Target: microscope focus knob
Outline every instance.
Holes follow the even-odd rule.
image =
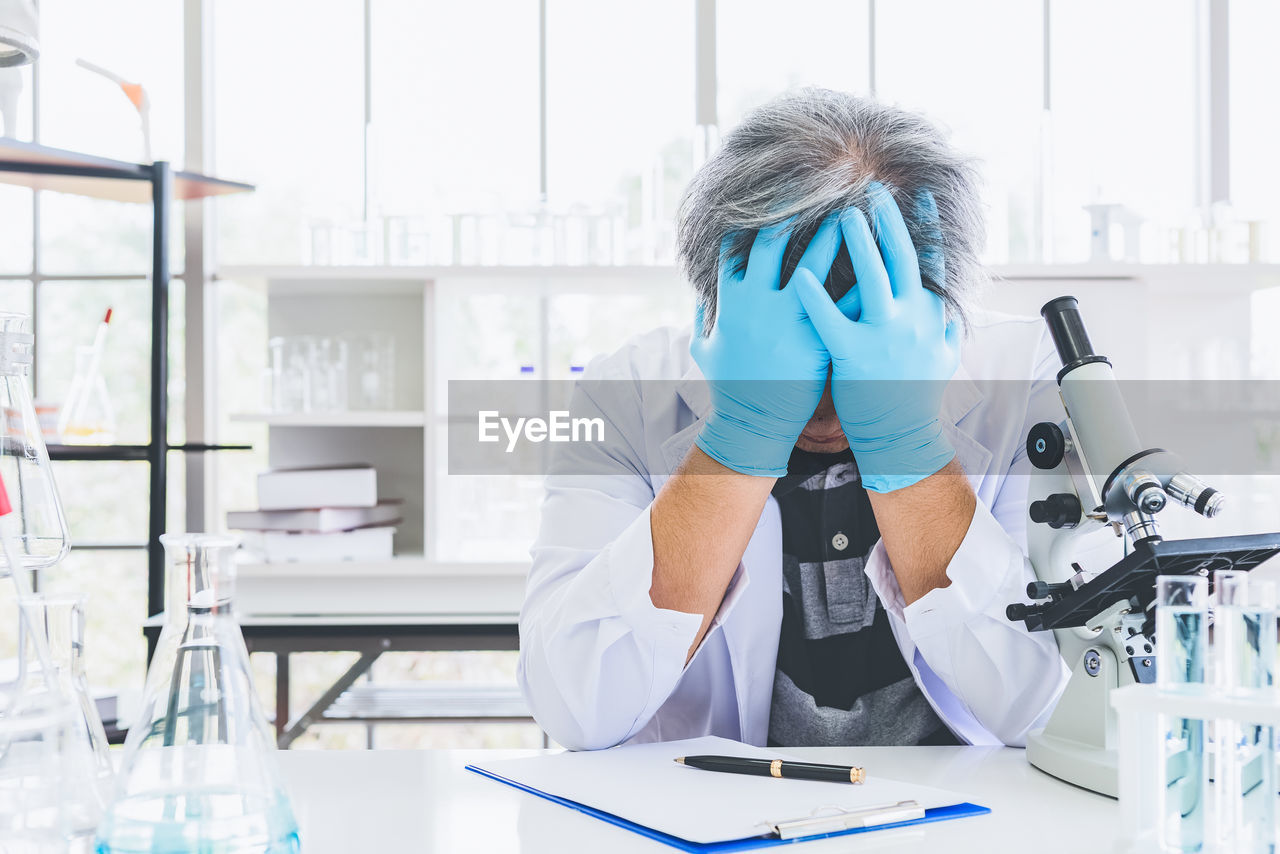
[[[1058,425],[1050,422],[1039,422],[1029,430],[1026,446],[1028,457],[1034,466],[1043,470],[1053,469],[1061,463],[1067,448],[1066,438]]]
[[[1073,528],[1078,524],[1082,510],[1078,497],[1070,493],[1055,493],[1042,500],[1033,501],[1030,506],[1030,517],[1033,522],[1045,524],[1054,529]]]

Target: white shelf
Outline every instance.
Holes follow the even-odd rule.
[[[680,274],[672,265],[620,265],[606,266],[560,265],[530,266],[525,265],[379,266],[265,265],[233,266],[219,268],[215,279],[263,279],[277,283],[291,281],[322,281],[413,282],[457,278],[482,278],[541,279],[546,278],[627,279],[670,278]],[[1054,279],[1119,280],[1216,277],[1233,279],[1280,278],[1280,264],[1269,263],[1165,264],[1109,263],[1018,264],[993,265],[986,268],[994,277],[1008,279]]]
[[[988,269],[998,285],[1002,281],[1084,281],[1153,283],[1164,289],[1189,289],[1209,293],[1219,290],[1245,291],[1280,286],[1280,264],[1263,263],[1243,264],[1188,264],[1082,263],[1076,264],[1036,265],[1032,264],[994,266]]]
[[[403,555],[388,560],[325,562],[247,563],[238,564],[237,597],[238,612],[247,616],[271,617],[307,615],[330,618],[335,615],[362,616],[369,619],[412,616],[415,611],[459,615],[490,614],[502,622],[513,622],[521,607],[527,582],[528,563],[443,563],[417,555]]]
[[[268,280],[274,283],[292,280],[313,282],[326,281],[392,281],[415,282],[462,278],[509,278],[518,279],[541,278],[637,279],[660,278],[669,279],[680,274],[674,265],[485,265],[389,266],[265,265],[226,265],[216,272],[215,279],[234,280]]]
[[[324,413],[290,413],[286,414],[248,413],[233,414],[230,418],[231,422],[248,423],[257,423],[280,427],[423,427],[426,415],[421,411],[386,410],[382,411],[351,411]]]
[[[244,562],[236,564],[239,578],[270,577],[385,577],[448,578],[464,577],[509,578],[523,579],[528,575],[529,564],[519,562],[503,563],[441,562],[428,559],[421,555],[400,555],[387,560],[365,561],[289,562]]]

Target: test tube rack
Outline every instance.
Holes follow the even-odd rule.
[[[1280,733],[1280,686],[1227,692],[1210,684],[1187,685],[1172,689],[1150,684],[1137,684],[1112,691],[1111,701],[1118,714],[1119,774],[1119,795],[1122,817],[1122,837],[1133,846],[1130,851],[1146,851],[1145,843],[1156,844],[1155,831],[1161,819],[1157,782],[1151,778],[1153,770],[1159,766],[1160,753],[1163,749],[1160,716],[1202,720],[1207,723],[1224,720],[1253,725],[1272,726]],[[1215,850],[1206,845],[1205,851]]]

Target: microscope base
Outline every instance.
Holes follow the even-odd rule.
[[[1029,734],[1026,747],[1027,761],[1042,771],[1070,783],[1113,798],[1118,798],[1118,755],[1115,749],[1103,749],[1083,744],[1077,741],[1049,735],[1042,729]]]

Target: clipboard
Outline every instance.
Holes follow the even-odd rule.
[[[630,752],[629,759],[641,759],[648,767],[655,758],[700,753],[756,755],[765,751],[725,739],[705,738],[665,744],[627,746],[591,754],[570,754],[486,763],[492,767],[466,766],[469,771],[685,852],[726,852],[745,851],[798,842],[936,822],[990,813],[989,809],[940,790],[897,783],[882,783],[889,792],[899,794],[919,793],[919,800],[907,797],[850,806],[822,803],[844,793],[846,802],[859,787],[840,788],[840,784],[785,781],[708,772],[676,765],[655,767],[666,780],[680,780],[683,774],[697,786],[722,785],[754,787],[771,801],[775,794],[802,792],[801,798],[818,797],[807,810],[794,810],[797,797],[790,797],[790,814],[771,813],[754,816],[750,825],[741,825],[732,839],[691,839],[656,820],[640,821],[636,817],[619,814],[627,809],[626,802],[614,812],[602,807],[609,799],[586,803],[591,794],[578,800],[552,790],[555,775],[532,773],[542,769],[530,764],[549,759],[573,761],[573,757],[590,757],[588,772],[573,782],[585,793],[597,790],[599,769],[612,767],[609,755]],[[631,804],[644,796],[654,781],[640,781],[627,799]],[[750,808],[769,812],[757,804]],[[539,777],[540,786],[531,782]]]

